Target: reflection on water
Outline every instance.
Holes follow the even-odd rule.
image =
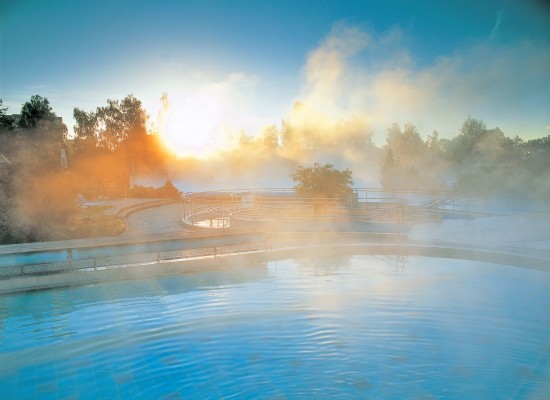
[[[454,399],[477,398],[545,398],[550,380],[550,341],[547,334],[550,327],[550,273],[481,263],[414,257],[409,258],[354,256],[282,261],[252,267],[159,278],[5,296],[0,296],[0,398],[220,398],[233,396],[237,398],[449,398]]]

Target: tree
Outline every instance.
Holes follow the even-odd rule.
[[[48,99],[43,97],[39,95],[32,95],[30,100],[23,104],[21,111],[21,118],[19,123],[20,127],[25,128],[33,128],[37,126],[41,120],[51,120],[56,117],[55,113],[53,112]]]
[[[402,184],[401,179],[398,178],[398,162],[395,160],[392,149],[388,147],[386,149],[384,160],[382,164],[380,182],[383,188],[387,189],[394,188],[398,188]]]
[[[165,197],[169,198],[180,199],[181,197],[181,192],[175,187],[170,179],[168,179],[165,183],[164,185],[157,189],[160,194],[160,197]]]
[[[148,116],[140,100],[131,94],[120,100],[107,100],[107,106],[97,107],[95,111],[86,112],[76,107],[73,112],[76,123],[74,127],[75,136],[74,150],[79,156],[75,166],[78,171],[79,179],[79,187],[88,189],[80,189],[91,193],[93,187],[97,188],[97,195],[107,195],[111,196],[122,195],[132,184],[131,177],[144,172],[150,173],[162,171],[163,163],[160,153],[160,144],[154,135],[148,134],[147,126]],[[112,172],[105,175],[97,171],[99,163],[107,167]]]
[[[92,145],[111,151],[113,151],[124,145],[134,147],[141,144],[142,139],[147,136],[147,122],[149,117],[142,105],[141,101],[130,94],[122,100],[107,100],[108,105],[101,107],[97,107],[96,111],[87,113],[75,107],[73,114],[76,121],[74,129],[76,142],[85,143]]]
[[[98,118],[94,112],[86,112],[78,108],[74,108],[73,115],[76,122],[74,129],[75,136],[74,143],[75,151],[80,153],[82,152],[94,150],[98,145],[98,140],[97,136],[98,132]]]
[[[24,137],[32,136],[33,145],[40,147],[55,147],[55,151],[59,153],[59,145],[64,144],[67,137],[67,128],[56,115],[53,111],[51,107],[48,99],[39,95],[32,95],[30,100],[24,103],[21,109],[21,118],[19,122],[19,127],[23,129]]]
[[[426,145],[414,125],[410,123],[406,123],[403,131],[401,131],[399,124],[395,123],[388,129],[386,141],[388,149],[391,149],[395,156],[401,160],[405,165],[414,164],[418,159],[422,159],[426,149]]]
[[[3,121],[6,115],[7,108],[2,107],[3,105],[3,101],[4,100],[0,99],[0,122]]]
[[[439,156],[440,152],[436,151],[439,139],[437,132],[428,137],[428,141],[424,142],[416,128],[412,123],[406,123],[402,132],[400,125],[394,122],[387,132],[385,151],[385,157],[381,165],[381,183],[384,188],[401,189],[433,189],[444,186],[444,171],[439,162]]]
[[[24,165],[24,169],[39,171],[43,171],[46,169],[54,169],[60,166],[60,150],[66,145],[67,129],[61,118],[56,116],[51,107],[48,99],[38,95],[34,95],[21,107],[21,118],[18,124],[19,128],[14,130],[10,138],[8,147],[9,147],[13,157],[12,161]]]
[[[341,171],[334,168],[334,165],[328,163],[323,166],[315,162],[313,167],[306,168],[302,166],[298,166],[295,172],[289,176],[298,184],[294,188],[298,197],[317,198],[348,198],[353,194],[352,187],[353,183],[352,176],[352,172],[348,169]]]
[[[262,136],[262,142],[264,150],[270,153],[276,152],[279,147],[279,138],[280,134],[276,126],[272,125],[264,129]]]
[[[4,100],[0,99],[0,131],[1,131],[5,128],[10,128],[12,124],[12,122],[6,115],[7,108],[3,107],[3,101]]]
[[[460,133],[451,140],[448,153],[449,159],[455,163],[460,164],[468,164],[473,160],[475,161],[479,159],[478,143],[481,142],[487,131],[485,123],[481,120],[475,119],[469,116],[465,121],[459,131]]]
[[[481,120],[477,120],[469,116],[463,124],[459,131],[463,135],[473,137],[478,137],[484,134],[487,129],[485,123]]]

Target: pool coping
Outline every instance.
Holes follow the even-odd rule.
[[[395,242],[357,243],[312,243],[295,246],[277,247],[266,246],[264,249],[223,254],[218,254],[169,260],[140,262],[132,264],[111,266],[94,269],[69,270],[56,273],[16,276],[0,280],[0,294],[74,286],[137,279],[143,279],[167,275],[226,269],[236,265],[249,265],[279,260],[296,258],[350,255],[419,256],[452,259],[459,259],[512,266],[550,272],[550,259],[537,257],[515,252],[508,252],[492,248],[468,247],[454,245],[450,243],[431,244],[400,240]]]

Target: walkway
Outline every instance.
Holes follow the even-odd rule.
[[[64,249],[81,246],[92,246],[132,241],[138,238],[148,238],[153,237],[158,238],[168,234],[188,232],[178,222],[182,219],[178,217],[179,208],[183,209],[183,204],[172,200],[160,199],[121,199],[119,200],[111,200],[97,203],[101,206],[110,206],[104,213],[111,215],[118,215],[127,219],[127,230],[119,236],[76,239],[59,241],[39,242],[4,245],[0,245],[0,255],[32,250],[47,250]]]
[[[194,228],[184,226],[181,221],[184,215],[184,206],[181,201],[176,203],[168,204],[150,208],[135,212],[128,216],[126,220],[126,231],[119,236],[122,238],[128,238],[148,236],[153,236],[155,237],[183,233],[187,233],[195,229]]]

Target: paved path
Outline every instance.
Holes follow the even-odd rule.
[[[179,223],[181,219],[179,212],[184,210],[181,202],[166,204],[168,200],[148,199],[122,199],[100,202],[96,205],[103,206],[109,206],[104,213],[111,215],[118,215],[127,219],[127,230],[120,235],[111,237],[101,237],[55,241],[0,245],[0,255],[25,251],[63,249],[81,246],[93,246],[132,241],[136,239],[155,238],[160,238],[164,235],[189,232],[191,228],[186,229]]]
[[[150,208],[133,213],[126,218],[126,231],[119,237],[151,236],[155,237],[165,235],[183,233],[192,231],[194,228],[184,226],[181,221],[184,215],[184,206],[182,202],[173,203]]]

